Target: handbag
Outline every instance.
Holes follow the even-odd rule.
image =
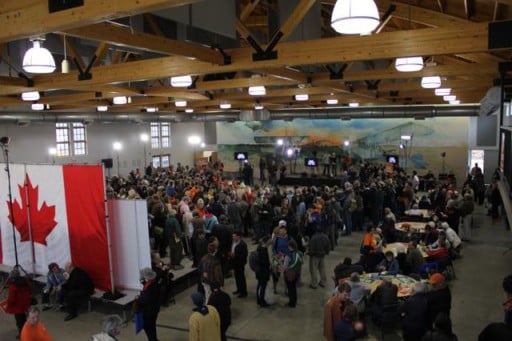
[[[294,270],[289,270],[285,272],[286,280],[290,282],[292,282],[296,280],[297,278],[297,272]]]

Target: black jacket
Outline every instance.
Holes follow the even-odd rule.
[[[94,285],[89,275],[83,270],[81,268],[75,267],[71,272],[68,279],[64,285],[63,283],[63,287],[67,292],[74,291],[80,291],[87,295],[92,295],[94,292]]]

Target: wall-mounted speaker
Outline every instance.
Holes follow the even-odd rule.
[[[106,159],[102,159],[101,161],[106,169],[111,169],[113,166],[113,159],[111,158],[104,158]]]

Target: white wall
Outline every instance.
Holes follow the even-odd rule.
[[[126,175],[129,171],[138,167],[143,169],[144,163],[144,146],[140,139],[140,133],[150,133],[149,124],[120,123],[102,124],[97,121],[87,126],[88,155],[84,156],[55,158],[55,164],[80,163],[86,163],[93,164],[100,163],[103,158],[113,158],[112,176],[117,173],[117,161],[116,154],[112,147],[114,140],[122,143],[123,147],[119,154],[120,175]],[[48,148],[55,146],[55,123],[34,123],[25,127],[20,127],[15,124],[0,123],[0,136],[9,136],[11,140],[9,147],[9,161],[21,163],[53,163],[52,157],[48,153]],[[161,154],[171,154],[171,164],[181,163],[185,165],[192,165],[194,148],[187,142],[188,136],[195,134],[203,138],[204,134],[204,123],[171,123],[171,147],[159,150],[151,150],[149,141],[147,142],[146,155],[147,162],[151,162],[151,156]]]

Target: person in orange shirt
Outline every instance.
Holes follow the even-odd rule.
[[[40,320],[40,311],[37,307],[33,306],[29,309],[26,322],[23,327],[21,332],[20,339],[22,341],[51,341],[53,340],[43,324]]]

